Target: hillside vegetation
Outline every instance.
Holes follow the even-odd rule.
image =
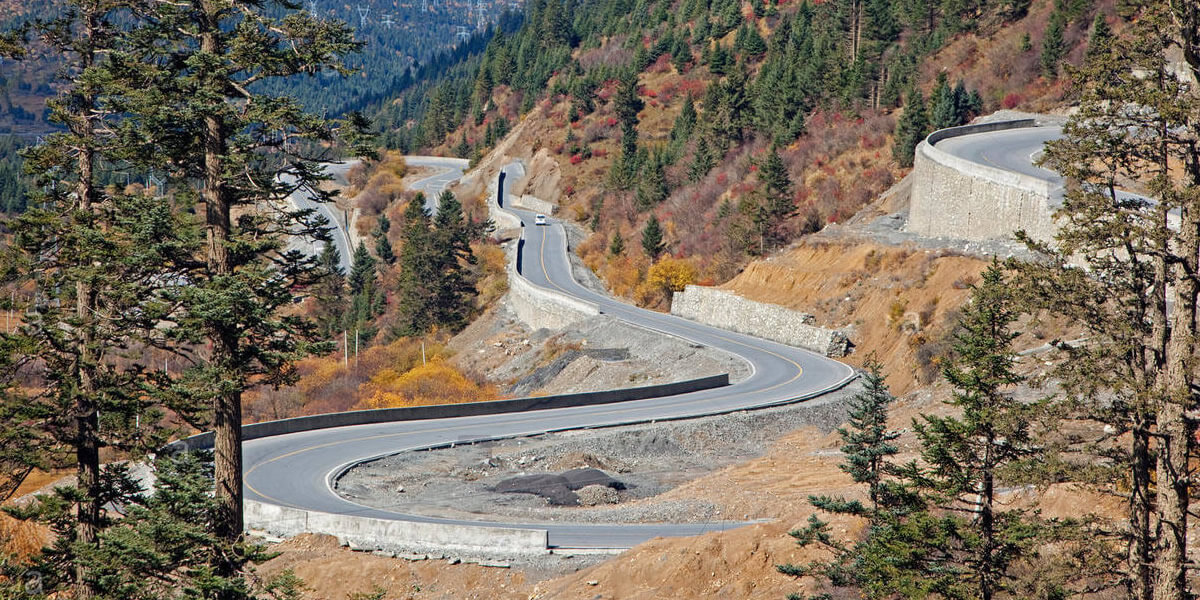
[[[480,58],[460,63],[404,92],[377,115],[385,144],[408,152],[423,148],[480,160],[511,130],[505,153],[528,159],[535,180],[526,191],[560,204],[559,215],[584,225],[590,234],[577,250],[615,293],[647,306],[665,308],[672,292],[687,283],[724,283],[744,265],[832,222],[844,221],[903,176],[916,142],[932,129],[960,124],[983,112],[1012,107],[1052,108],[1068,98],[1061,66],[1081,59],[1096,16],[1116,21],[1112,2],[1019,1],[958,3],[857,1],[793,2],[584,0],[531,2],[519,30],[494,36]]]

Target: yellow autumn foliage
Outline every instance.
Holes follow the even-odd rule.
[[[696,267],[691,260],[666,257],[650,267],[647,278],[649,284],[662,290],[670,297],[672,293],[682,291],[689,285],[696,281],[698,274]]]
[[[360,386],[359,393],[363,408],[373,409],[484,401],[497,399],[498,394],[495,388],[489,385],[480,385],[469,379],[453,367],[439,358],[402,372],[392,368],[383,368]]]

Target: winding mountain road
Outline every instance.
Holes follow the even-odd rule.
[[[501,526],[546,530],[551,548],[627,548],[657,536],[686,536],[743,525],[732,522],[680,524],[584,524],[495,522],[482,515],[478,521],[433,518],[366,507],[336,493],[335,477],[350,466],[377,457],[454,442],[538,434],[544,432],[699,416],[774,405],[815,397],[843,386],[855,377],[851,367],[810,352],[638,308],[583,288],[572,278],[563,227],[552,219],[548,226],[533,226],[533,213],[513,209],[523,222],[525,243],[519,271],[533,283],[597,305],[601,311],[634,325],[722,350],[743,358],[752,368],[751,376],[733,385],[705,391],[637,401],[520,413],[350,426],[255,439],[244,443],[245,489],[247,499],[301,509],[331,513],[426,522]],[[427,193],[461,175],[461,167],[443,163],[448,170],[420,182]],[[516,163],[506,168],[513,172],[524,172]]]
[[[432,213],[436,211],[438,195],[447,187],[461,177],[470,162],[464,159],[424,156],[408,156],[404,158],[408,166],[426,167],[436,169],[436,173],[413,183],[411,188],[424,192],[426,196],[426,209]],[[335,212],[337,208],[329,203],[316,201],[314,193],[307,189],[297,189],[290,198],[297,208],[312,210],[326,218],[330,224],[331,240],[339,252],[339,264],[343,273],[348,273],[352,270],[353,247],[346,227],[342,225],[342,221]],[[343,162],[326,164],[325,170],[328,175],[344,180],[349,170],[360,162],[355,159]],[[319,241],[314,250],[320,253],[321,249]]]
[[[1063,129],[1057,126],[1027,127],[949,137],[938,142],[937,147],[951,154],[978,164],[1033,177],[1061,188],[1065,183],[1063,177],[1055,172],[1035,165],[1036,158],[1040,156],[1046,142],[1063,138]]]

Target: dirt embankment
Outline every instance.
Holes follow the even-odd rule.
[[[448,344],[455,354],[451,360],[456,367],[498,384],[505,395],[514,397],[583,392],[661,384],[727,373],[735,382],[749,375],[749,367],[744,361],[729,354],[629,325],[604,314],[575,324],[570,331],[532,330],[519,321],[502,302],[475,321]]]
[[[820,325],[845,329],[857,349],[845,361],[860,366],[872,352],[883,364],[894,392],[903,394],[937,378],[936,361],[953,317],[987,262],[981,259],[944,251],[888,246],[862,241],[804,241],[774,257],[752,263],[740,274],[722,287],[751,299],[777,304],[815,315]]]

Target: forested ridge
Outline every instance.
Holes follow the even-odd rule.
[[[456,1],[400,2],[396,0],[362,0],[351,4],[331,0],[307,0],[297,5],[301,10],[322,20],[346,22],[363,47],[346,58],[343,67],[354,74],[348,77],[329,69],[317,69],[303,76],[279,81],[265,81],[254,86],[256,92],[291,97],[310,110],[333,117],[374,106],[412,84],[422,70],[441,70],[481,50],[497,23],[511,23],[516,16],[508,1]],[[51,132],[61,130],[61,124],[51,120],[45,101],[55,93],[61,57],[34,40],[20,61],[0,59],[0,134],[14,134],[0,146],[0,169],[5,173],[21,173],[19,150]],[[0,30],[11,30],[38,21],[50,22],[62,16],[66,3],[60,0],[42,3],[14,3],[0,8]],[[6,177],[0,188],[0,210],[10,211],[23,209],[29,180],[11,181]],[[114,172],[111,181],[123,183],[128,179],[146,184],[148,172],[127,174]],[[292,9],[277,6],[270,8],[271,15],[280,16]],[[114,17],[116,27],[129,22],[128,15]]]

